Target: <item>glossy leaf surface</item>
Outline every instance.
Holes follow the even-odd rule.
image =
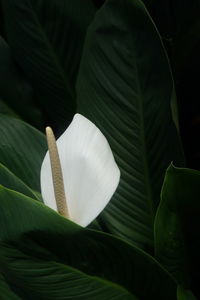
[[[42,197],[38,197],[36,193],[32,190],[20,179],[10,171],[10,170],[0,163],[0,184],[7,188],[14,190],[32,198],[39,200]]]
[[[166,168],[172,160],[180,163],[182,155],[176,128],[172,119],[170,103],[173,92],[173,83],[167,57],[158,33],[143,4],[139,1],[122,1],[108,0],[97,13],[95,18],[88,31],[77,84],[78,106],[78,111],[96,124],[106,137],[110,145],[121,172],[121,178],[119,186],[113,198],[103,213],[101,221],[108,231],[125,238],[144,249],[151,249],[153,245],[153,226],[156,209],[160,199],[160,192]]]
[[[177,168],[172,165],[167,170],[162,190],[161,199],[162,199],[155,220],[155,253],[157,258],[168,270],[176,279],[177,281],[187,289],[193,289],[195,293],[199,293],[198,276],[198,271],[200,264],[199,256],[200,246],[198,231],[195,230],[200,227],[200,200],[200,172],[191,169]]]
[[[0,115],[0,162],[32,189],[40,192],[40,170],[41,164],[47,148],[46,143],[45,136],[37,130],[21,120],[9,117],[10,116]]]
[[[23,291],[32,291],[34,286],[35,293],[42,293],[44,286],[41,282],[45,283],[49,276],[52,280],[52,270],[56,270],[56,266],[61,265],[62,272],[57,270],[61,276],[64,269],[68,272],[74,268],[74,281],[71,282],[72,286],[79,283],[81,284],[82,280],[76,282],[78,271],[83,272],[86,282],[89,276],[95,276],[104,280],[109,281],[122,286],[141,300],[147,297],[165,299],[176,299],[176,285],[169,275],[154,259],[137,248],[133,247],[125,242],[110,235],[104,233],[83,228],[75,224],[60,216],[54,211],[40,203],[13,191],[0,187],[0,238],[1,242],[11,245],[6,250],[3,245],[0,257],[1,266],[4,276],[7,276],[7,280]],[[41,277],[39,281],[34,275],[35,271]],[[29,263],[31,271],[29,276],[27,269]],[[34,267],[33,260],[38,266],[34,272]],[[57,283],[59,287],[62,281],[58,278]],[[24,285],[24,280],[28,280],[27,285]],[[15,259],[11,259],[14,255]],[[47,278],[43,275],[46,274]]]
[[[75,93],[74,86],[79,65],[85,35],[87,28],[91,21],[95,12],[94,4],[89,0],[81,1],[83,0],[35,0],[4,0],[3,4],[5,20],[5,27],[8,39],[13,55],[29,80],[34,89],[34,94],[37,102],[40,104],[47,123],[61,132],[71,121],[76,109],[75,100]]]
[[[41,116],[41,112],[37,106],[33,102],[33,91],[32,87],[25,77],[24,75],[16,64],[10,48],[6,41],[0,36],[0,97],[10,109],[10,113],[13,114],[12,111],[14,112],[26,121],[39,128],[41,128],[42,123]],[[7,106],[4,106],[4,113]],[[0,112],[2,105],[0,102]]]

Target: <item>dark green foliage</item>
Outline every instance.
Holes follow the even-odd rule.
[[[120,184],[112,200],[102,215],[102,222],[110,232],[127,239],[147,250],[153,249],[153,226],[156,209],[159,202],[161,188],[165,171],[172,159],[181,165],[182,154],[176,129],[171,114],[171,103],[173,95],[173,82],[166,54],[157,32],[145,8],[139,1],[126,1],[108,1],[99,11],[87,34],[77,85],[78,111],[94,122],[106,136],[120,168],[121,174]]]
[[[194,0],[189,1],[185,0],[163,0],[159,1],[151,0],[143,0],[147,7],[162,37],[169,56],[174,76],[179,109],[181,134],[184,146],[188,166],[192,168],[200,170],[200,150],[198,141],[198,137],[200,128],[199,117],[200,119],[200,108],[198,99],[200,96],[199,89],[200,67],[200,58],[199,54],[200,50],[200,0]]]
[[[172,164],[167,170],[161,196],[161,202],[157,214],[155,224],[155,253],[157,258],[170,272],[177,280],[181,284],[187,288],[191,287],[198,296],[200,295],[200,291],[198,283],[199,277],[198,275],[200,264],[199,254],[200,250],[200,241],[198,231],[200,224],[200,200],[200,172],[189,169],[175,168]]]
[[[121,285],[134,294],[140,299],[146,299],[149,294],[152,299],[158,296],[161,299],[175,299],[176,289],[176,284],[166,271],[152,258],[137,248],[133,247],[121,240],[106,234],[96,231],[85,229],[67,220],[42,204],[13,191],[2,188],[0,190],[0,241],[9,245],[2,244],[0,248],[0,266],[3,273],[11,284],[22,290],[27,295],[32,294],[36,296],[47,295],[47,299],[54,299],[49,297],[49,290],[60,295],[59,287],[63,286],[63,292],[67,292],[68,285],[65,286],[63,281],[70,281],[73,289],[73,294],[79,292],[77,285],[79,283],[87,286],[90,280],[94,282],[91,286],[96,283],[99,296],[101,295],[101,279],[92,276],[97,276],[101,278]],[[106,293],[112,298],[112,292],[120,295],[120,288],[122,296],[118,299],[136,299],[121,288],[102,281],[102,284],[108,285]],[[52,281],[52,285],[48,286],[49,280]],[[95,292],[88,287],[88,292]],[[105,299],[109,299],[109,297],[101,296]]]
[[[3,38],[0,35],[0,79],[1,77],[0,84],[0,96],[1,100],[0,113],[5,112],[5,108],[6,104],[8,107],[7,111],[9,112],[14,111],[18,115],[28,122],[39,128],[41,128],[42,123],[40,110],[35,105],[33,102],[33,93],[32,88],[23,75],[15,63],[12,56],[10,48]]]
[[[22,180],[26,184],[31,188],[37,191],[40,191],[40,181],[39,177],[41,164],[45,154],[47,146],[46,145],[45,136],[37,130],[29,125],[18,119],[3,115],[0,115],[0,163],[6,166],[13,173]],[[1,180],[0,184],[2,184]]]
[[[76,109],[74,87],[86,31],[95,13],[95,8],[90,0],[75,0],[71,1],[67,0],[39,0],[35,1],[27,0],[2,0],[4,10],[6,34],[14,57],[17,63],[21,68],[31,84],[34,91],[34,98],[37,104],[41,107],[46,124],[53,126],[56,131],[63,130],[71,121]]]
[[[199,284],[200,252],[199,226],[200,208],[199,196],[200,176],[198,171],[184,168],[184,161],[179,132],[186,152],[186,167],[199,168],[199,99],[200,0],[170,0],[105,0],[0,0],[0,236],[0,300],[86,299],[117,300],[141,299],[170,300],[194,300],[200,298]],[[40,190],[40,169],[47,147],[44,135],[38,129],[44,132],[44,126],[51,125],[58,136],[66,129],[76,112],[81,113],[98,126],[108,140],[121,172],[120,183],[110,202],[98,218],[86,228],[82,228],[43,205]]]
[[[30,197],[38,199],[38,194],[36,193],[27,186],[20,178],[15,175],[7,168],[2,164],[0,162],[0,184],[6,187],[19,192]],[[21,173],[17,172],[18,174],[16,175],[20,176],[20,174]],[[12,160],[13,157],[9,159]]]

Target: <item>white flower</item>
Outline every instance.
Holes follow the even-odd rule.
[[[67,207],[69,219],[82,226],[86,226],[97,217],[109,202],[119,183],[120,173],[119,169],[115,161],[109,145],[105,137],[93,123],[80,114],[76,114],[71,123],[67,129],[56,142],[61,166],[63,181],[63,191],[61,190],[60,194],[64,193],[65,197],[64,203]],[[56,200],[56,189],[59,190],[59,182],[53,184],[52,173],[54,173],[54,178],[55,182],[60,176],[54,172],[50,160],[48,151],[43,161],[41,169],[41,190],[43,199],[45,204],[58,212]],[[60,163],[53,163],[57,165]]]

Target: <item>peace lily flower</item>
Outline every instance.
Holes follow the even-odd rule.
[[[49,150],[44,158],[41,169],[41,190],[44,203],[67,218],[82,226],[86,226],[97,217],[109,202],[119,183],[120,173],[119,169],[115,161],[109,145],[105,137],[93,123],[80,114],[76,114],[68,128],[56,142],[51,128],[47,127],[46,131]]]

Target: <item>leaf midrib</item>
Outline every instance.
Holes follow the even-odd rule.
[[[152,203],[152,191],[151,184],[149,178],[149,173],[147,153],[147,149],[145,135],[144,117],[143,110],[144,112],[143,97],[142,92],[140,84],[139,79],[138,65],[136,60],[131,54],[133,62],[135,66],[136,74],[136,83],[139,97],[138,105],[139,103],[139,110],[140,126],[141,128],[140,133],[142,149],[142,157],[144,169],[144,175],[147,199],[147,201],[152,222],[152,229],[153,231],[154,221],[154,209]],[[136,52],[134,46],[132,46],[132,49],[135,55],[135,57],[137,57]]]
[[[35,11],[31,2],[30,1],[31,10],[32,8],[31,12],[35,21],[35,22],[38,27],[39,31],[41,35],[42,36],[43,36],[45,44],[46,44],[47,50],[49,50],[49,56],[52,57],[52,61],[54,61],[59,74],[64,84],[62,85],[64,86],[66,91],[67,91],[66,95],[68,96],[68,91],[73,99],[73,94],[71,90],[67,85],[66,83],[67,81],[66,77],[67,77],[65,73],[61,67],[56,55],[53,50],[49,41],[43,29]]]

